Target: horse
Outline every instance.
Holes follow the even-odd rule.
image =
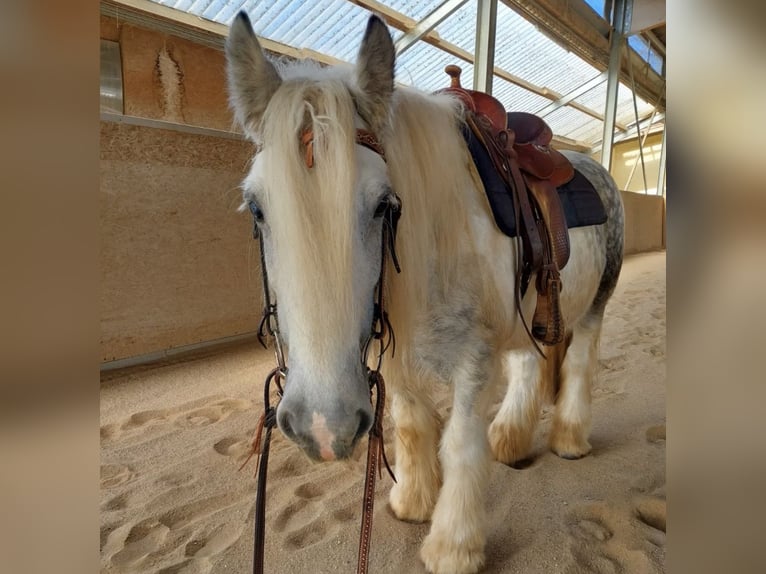
[[[461,103],[450,94],[429,94],[394,84],[395,48],[385,23],[371,15],[354,65],[322,67],[315,63],[276,61],[265,56],[246,13],[240,12],[232,23],[225,47],[230,103],[235,119],[257,150],[243,185],[243,210],[250,207],[262,242],[262,261],[268,274],[267,295],[279,304],[279,332],[290,361],[276,415],[279,430],[317,462],[348,458],[373,421],[365,351],[376,314],[376,290],[383,281],[387,315],[396,337],[396,348],[387,348],[381,371],[387,382],[395,434],[395,483],[388,501],[397,519],[432,523],[419,552],[427,571],[435,574],[476,573],[485,565],[485,491],[492,458],[511,466],[528,458],[542,400],[555,398],[555,412],[549,439],[550,449],[565,459],[579,459],[590,452],[591,385],[597,371],[598,344],[605,307],[617,283],[623,257],[624,214],[620,195],[609,173],[587,155],[566,152],[568,159],[596,188],[608,214],[605,224],[570,229],[571,256],[563,271],[560,304],[567,327],[567,339],[540,356],[523,329],[519,314],[531,319],[536,298],[531,288],[517,306],[514,296],[517,239],[504,236],[496,227],[460,130],[465,113]],[[401,210],[395,249],[401,273],[382,271],[381,247],[391,207]],[[428,392],[436,381],[451,385],[454,406],[444,422]],[[487,413],[493,384],[508,384],[499,410],[490,425]]]

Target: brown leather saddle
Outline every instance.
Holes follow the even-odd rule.
[[[515,292],[517,307],[525,327],[531,338],[545,345],[553,345],[563,341],[566,330],[560,308],[559,297],[562,286],[559,272],[567,263],[570,253],[569,237],[566,218],[556,188],[568,182],[574,175],[573,167],[567,158],[550,146],[553,135],[552,131],[542,118],[529,113],[517,112],[507,113],[500,102],[488,94],[462,88],[460,81],[461,68],[451,65],[444,69],[451,78],[450,87],[440,91],[457,95],[466,107],[466,124],[486,149],[495,168],[512,194],[521,244],[521,256],[517,258],[518,263]],[[535,284],[538,297],[530,331],[520,311],[520,303],[534,274],[538,276]]]

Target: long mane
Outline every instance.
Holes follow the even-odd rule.
[[[273,241],[285,247],[279,250],[281,258],[273,273],[301,272],[301,281],[296,277],[283,277],[282,284],[289,286],[290,297],[301,302],[301,324],[306,328],[290,333],[291,339],[310,337],[311,333],[332,332],[334,337],[355,336],[348,327],[355,322],[352,281],[338,281],[338,277],[351,277],[353,270],[353,244],[356,210],[353,194],[356,175],[354,155],[354,106],[346,85],[335,73],[325,73],[323,80],[315,67],[298,66],[282,71],[287,78],[272,99],[265,115],[262,134],[264,144],[259,161],[268,162],[270,175],[267,209]],[[312,169],[306,167],[299,137],[307,129],[313,130],[315,163]],[[310,340],[318,357],[326,356],[324,347],[327,337]],[[301,72],[308,77],[296,78]]]
[[[389,274],[389,311],[398,339],[408,344],[413,336],[420,311],[425,308],[436,280],[437,294],[445,292],[459,280],[465,282],[459,275],[460,250],[473,249],[466,195],[476,188],[469,166],[470,160],[458,128],[462,118],[462,109],[452,97],[444,95],[428,95],[412,89],[398,88],[395,93],[390,132],[385,143],[389,161],[389,175],[394,189],[402,198],[403,210],[397,247],[403,270],[401,275]]]
[[[289,247],[279,251],[293,259],[283,265],[287,269],[311,270],[303,280],[290,283],[300,301],[330,301],[331,308],[343,311],[328,317],[321,312],[324,306],[304,305],[302,321],[310,334],[318,326],[338,337],[350,334],[347,327],[354,323],[351,281],[338,281],[338,277],[352,277],[355,204],[353,194],[355,177],[354,128],[356,87],[351,69],[319,68],[298,63],[280,71],[285,81],[269,104],[263,124],[263,161],[270,161],[270,172],[284,180],[270,183],[297,191],[295,195],[272,190],[267,208],[276,224],[272,226],[275,241]],[[394,94],[388,128],[380,135],[385,148],[392,187],[402,200],[403,210],[396,247],[403,271],[398,276],[389,265],[387,276],[387,307],[401,349],[405,354],[435,284],[443,292],[458,280],[459,253],[472,242],[465,195],[475,188],[464,143],[458,132],[462,109],[451,96],[424,94],[412,89],[398,87]],[[297,139],[306,128],[314,131],[315,166],[309,170],[305,165]],[[278,221],[292,221],[290,227],[278,225]],[[323,342],[314,340],[311,344],[321,346]]]

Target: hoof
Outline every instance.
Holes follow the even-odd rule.
[[[439,492],[437,487],[430,496],[423,493],[420,495],[415,494],[412,489],[405,489],[401,483],[396,483],[390,492],[389,503],[392,511],[397,519],[408,522],[421,523],[430,520],[435,505],[436,495]]]
[[[490,447],[494,457],[497,461],[516,468],[515,464],[519,464],[528,459],[530,453],[533,433],[529,431],[525,431],[517,426],[493,422],[490,426],[488,436]]]
[[[464,541],[458,542],[449,537],[431,532],[426,538],[421,548],[420,555],[427,571],[432,574],[474,574],[480,571],[485,561],[483,541]]]
[[[558,421],[554,421],[550,439],[550,447],[552,451],[562,458],[570,460],[580,459],[590,453],[591,447],[587,439],[587,427],[582,424],[569,424]]]

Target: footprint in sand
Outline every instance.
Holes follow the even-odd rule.
[[[157,486],[163,489],[173,489],[189,485],[195,480],[193,473],[177,472],[170,472],[172,473],[165,474],[156,479],[154,483]]]
[[[303,525],[321,515],[321,506],[317,501],[324,493],[320,487],[312,483],[306,483],[297,487],[294,491],[295,499],[279,512],[274,522],[275,528],[278,532],[284,532],[294,530],[294,526]]]
[[[655,497],[651,497],[639,501],[636,505],[636,513],[639,520],[648,526],[664,533],[666,532],[666,521],[667,507],[666,500]]]
[[[155,520],[149,520],[133,526],[124,542],[124,547],[111,557],[112,564],[121,569],[133,568],[139,565],[151,554],[157,551],[165,541],[170,531],[169,527]]]
[[[214,450],[218,453],[225,456],[229,456],[237,460],[244,460],[250,452],[252,447],[251,440],[233,436],[229,436],[220,440],[213,445]]]
[[[359,515],[358,503],[346,504],[337,509],[336,500],[337,492],[330,501],[325,498],[325,490],[321,485],[314,482],[305,482],[294,489],[294,501],[279,512],[273,522],[275,530],[284,536],[282,543],[284,548],[290,550],[302,549],[321,542],[334,536],[341,523],[358,519]]]
[[[242,399],[226,399],[198,408],[182,412],[178,420],[178,425],[184,427],[195,427],[206,426],[224,420],[234,413],[246,410],[252,406],[251,401]]]
[[[621,372],[625,370],[627,366],[627,354],[621,354],[611,357],[607,358],[603,358],[599,360],[599,364],[602,369],[608,372]]]
[[[570,550],[572,562],[567,570],[567,574],[580,574],[584,572],[599,574],[631,574],[635,572],[650,574],[659,574],[664,571],[663,562],[664,553],[658,553],[658,547],[664,546],[664,534],[654,535],[655,531],[647,532],[645,528],[646,520],[655,521],[664,515],[657,506],[656,499],[645,498],[631,511],[630,507],[600,503],[593,504],[574,510],[568,518],[567,523],[570,535]]]
[[[127,507],[127,503],[128,497],[127,493],[123,493],[110,499],[103,503],[101,507],[102,511],[107,511],[105,512],[122,510]]]
[[[104,442],[144,435],[153,429],[166,431],[170,430],[169,424],[174,423],[181,428],[191,428],[205,426],[224,420],[234,413],[244,411],[252,407],[252,402],[244,399],[222,399],[210,402],[199,401],[171,409],[158,409],[139,412],[134,414],[122,423],[113,423],[102,426],[100,431],[101,439]]]
[[[182,528],[206,519],[213,515],[226,510],[238,505],[249,502],[250,498],[249,494],[241,495],[230,493],[213,496],[195,501],[181,506],[176,507],[158,517],[158,521],[172,529]]]
[[[100,486],[104,489],[108,489],[127,484],[135,479],[137,475],[129,466],[125,465],[111,464],[102,465],[100,471]]]

